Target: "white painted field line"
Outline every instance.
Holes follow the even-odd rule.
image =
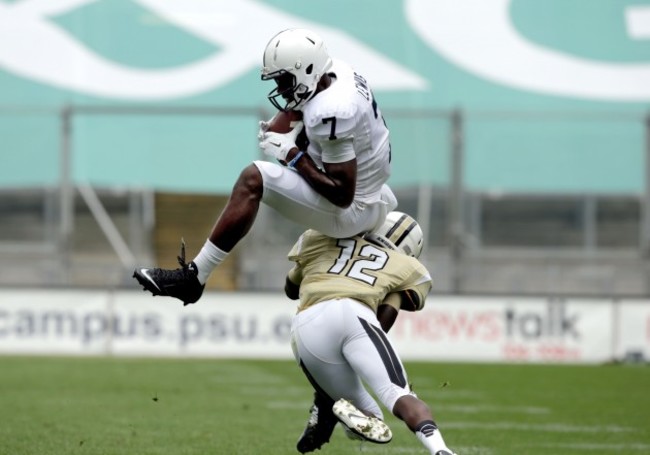
[[[211,371],[208,380],[213,383],[226,384],[267,385],[272,384],[274,385],[287,383],[287,381],[283,376],[274,374],[254,365],[230,365],[215,372]]]
[[[643,451],[650,452],[650,444],[635,442],[628,442],[617,444],[607,443],[557,443],[539,444],[535,446],[545,447],[555,449],[572,449],[596,451],[608,451],[608,453],[622,453],[626,450]]]
[[[267,401],[267,407],[271,409],[296,409],[309,408],[311,403],[305,394],[304,390],[298,390],[294,387],[281,388],[273,387],[274,388],[256,389],[242,389],[242,392],[248,395],[252,395],[272,398],[280,396],[287,397],[296,397],[300,400],[289,401],[287,400],[273,400]],[[444,414],[448,412],[452,412],[470,414],[495,413],[500,413],[534,415],[542,415],[549,414],[550,410],[545,408],[529,407],[512,407],[486,406],[479,405],[475,406],[466,405],[440,405],[435,408],[440,414]],[[499,425],[497,423],[492,425]]]
[[[480,400],[484,398],[485,394],[481,391],[468,389],[457,389],[452,386],[443,386],[437,383],[433,383],[429,380],[420,380],[418,383],[417,378],[411,381],[414,390],[418,396],[426,400],[472,399],[475,400]]]
[[[307,400],[301,401],[270,401],[266,402],[266,407],[270,409],[279,410],[283,410],[302,409],[307,411],[310,409],[312,402]]]
[[[393,441],[390,445],[379,446],[366,443],[362,444],[350,442],[354,444],[355,452],[371,454],[419,454],[426,453],[426,450],[421,447],[415,447],[395,446]],[[481,447],[454,447],[454,450],[463,455],[494,455],[494,453],[489,449]],[[355,447],[360,444],[359,448]]]
[[[288,383],[284,385],[277,385],[257,387],[250,386],[248,385],[239,389],[239,392],[247,396],[253,396],[258,397],[261,399],[267,399],[272,400],[279,397],[286,398],[295,398],[306,401],[313,399],[313,392],[308,388],[298,388]]]
[[[215,375],[208,378],[208,381],[212,383],[223,384],[231,384],[238,385],[242,384],[251,385],[257,385],[264,386],[270,384],[280,384],[287,383],[282,378],[269,375],[254,377],[247,376],[247,373],[240,376],[232,375],[233,376]]]
[[[528,406],[505,406],[483,405],[464,405],[442,404],[436,407],[442,412],[452,412],[472,414],[485,413],[501,413],[537,415],[548,414],[551,412],[548,408]]]
[[[457,446],[452,443],[451,448],[460,454],[465,455],[493,455],[496,453],[491,449],[486,447],[476,446]]]
[[[475,422],[449,421],[444,423],[444,428],[469,429],[494,430],[513,430],[542,432],[561,433],[615,433],[634,432],[634,428],[616,426],[612,425],[596,426],[597,425],[581,426],[557,423],[547,424],[543,423],[535,424],[525,424],[513,422],[492,422],[488,423],[480,422]]]

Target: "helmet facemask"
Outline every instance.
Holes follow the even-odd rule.
[[[305,84],[297,83],[295,75],[288,71],[284,70],[277,71],[279,72],[261,76],[263,80],[268,80],[273,79],[277,86],[266,96],[276,109],[283,111],[296,110],[300,110],[306,101],[310,98],[314,91],[309,89]]]

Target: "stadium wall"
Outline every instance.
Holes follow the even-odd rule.
[[[157,191],[228,194],[240,169],[259,156],[256,137],[258,119],[272,115],[266,97],[273,83],[260,81],[261,56],[268,39],[287,27],[307,27],[322,35],[333,56],[349,62],[367,77],[393,135],[393,188],[425,184],[445,186],[448,182],[449,112],[464,112],[465,185],[472,191],[635,195],[644,192],[644,121],[650,107],[648,5],[608,0],[598,2],[441,0],[369,3],[331,0],[322,5],[287,0],[219,2],[158,0],[101,2],[52,0],[48,2],[0,2],[3,40],[13,44],[0,50],[0,131],[3,143],[0,189],[55,187],[63,180],[100,187],[149,188]],[[69,175],[60,175],[68,159]],[[71,156],[59,152],[67,147]]]
[[[0,354],[11,355],[152,356],[188,357],[291,359],[290,328],[295,305],[278,293],[208,293],[200,304],[184,307],[172,300],[154,299],[140,292],[129,291],[0,289]],[[432,361],[568,363],[595,363],[650,359],[650,306],[647,300],[570,299],[467,296],[435,296],[421,313],[402,313],[390,334],[404,360]]]

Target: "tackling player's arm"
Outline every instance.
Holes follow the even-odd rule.
[[[297,300],[299,297],[299,292],[300,284],[302,280],[302,275],[301,268],[297,264],[289,271],[285,280],[285,285],[284,289],[287,297],[292,300]]]
[[[411,312],[418,311],[422,309],[424,305],[424,299],[416,290],[408,289],[403,291],[399,292],[400,298],[400,309]]]
[[[377,310],[377,317],[383,331],[386,333],[391,329],[397,317],[401,304],[401,300],[400,293],[391,293],[386,296],[383,302],[379,306]]]
[[[394,292],[387,295],[384,300],[379,306],[377,310],[377,317],[383,331],[387,333],[392,327],[397,317],[400,310],[412,312],[421,310],[424,306],[423,297],[419,293],[412,289],[408,289],[402,291]]]
[[[395,292],[399,294],[400,298],[399,310],[412,312],[419,311],[423,309],[428,294],[432,286],[432,280],[430,275],[426,268],[420,263],[412,258],[408,258],[408,260],[415,263],[415,266],[412,270],[409,277]]]

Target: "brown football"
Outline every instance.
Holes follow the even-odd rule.
[[[292,123],[302,120],[302,112],[298,111],[280,111],[269,121],[269,127],[268,131],[284,134],[290,132],[293,128]]]

